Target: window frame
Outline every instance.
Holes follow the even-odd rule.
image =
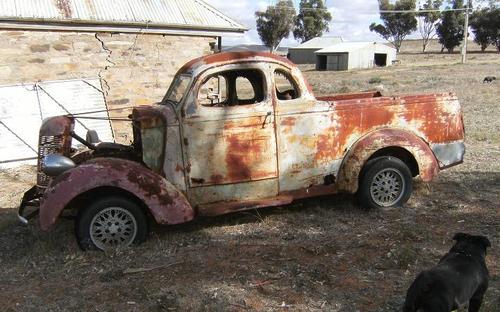
[[[170,86],[161,102],[163,104],[168,101],[170,101],[174,102],[176,107],[179,107],[187,97],[190,91],[191,86],[193,82],[193,76],[189,74],[180,74],[175,76]],[[188,79],[188,84],[187,82],[186,88],[183,94],[181,99],[179,101],[175,101],[169,98],[174,88],[180,83],[182,79]]]
[[[205,109],[212,110],[231,110],[247,108],[253,108],[264,105],[271,101],[272,95],[269,91],[269,86],[270,82],[266,73],[261,67],[254,64],[254,66],[250,65],[242,66],[241,64],[237,64],[237,66],[231,66],[220,68],[214,68],[200,75],[197,82],[195,84],[195,88],[193,88],[193,98],[195,99],[196,107],[203,110]],[[208,82],[211,78],[219,76],[223,73],[230,72],[234,72],[237,71],[256,71],[261,75],[262,79],[262,88],[263,97],[262,101],[255,103],[251,104],[237,105],[215,106],[207,106],[200,103],[198,96],[203,85]]]
[[[287,103],[301,99],[303,95],[302,88],[301,90],[300,85],[297,81],[293,76],[290,71],[285,68],[280,67],[276,67],[272,69],[273,89],[273,93],[277,101],[281,103]],[[283,76],[290,82],[297,93],[297,95],[295,98],[288,100],[283,100],[278,98],[278,95],[276,91],[278,91],[276,80],[276,75],[277,73],[281,73],[282,77]]]

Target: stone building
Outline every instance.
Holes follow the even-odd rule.
[[[216,52],[221,43],[221,35],[242,34],[247,28],[201,0],[5,0],[0,3],[0,86],[45,81],[87,78],[100,78],[108,109],[113,109],[111,116],[126,116],[131,105],[149,104],[161,100],[175,73],[186,61],[199,56]],[[121,123],[113,123],[113,130],[118,141],[127,134],[129,125],[121,127]],[[121,111],[115,109],[128,108]]]

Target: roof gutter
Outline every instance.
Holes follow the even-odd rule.
[[[0,29],[42,30],[55,31],[103,32],[136,33],[167,34],[185,35],[200,36],[221,36],[221,34],[228,35],[233,34],[240,35],[249,30],[248,28],[234,27],[225,27],[178,24],[163,24],[143,22],[105,22],[81,20],[56,21],[52,20],[35,18],[29,19],[24,18],[20,19],[14,18],[0,18]]]

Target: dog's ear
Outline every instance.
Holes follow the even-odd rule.
[[[491,247],[491,244],[488,238],[484,236],[478,236],[478,242],[483,246],[484,246],[485,249]]]
[[[469,234],[463,233],[457,233],[453,236],[453,240],[457,241],[457,242],[466,238],[469,237]]]

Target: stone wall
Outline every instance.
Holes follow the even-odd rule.
[[[126,117],[130,112],[129,106],[148,104],[161,100],[171,82],[176,71],[186,62],[194,58],[211,53],[210,43],[216,42],[216,38],[138,34],[81,33],[69,32],[18,31],[0,31],[0,85],[27,83],[41,81],[101,77],[109,109],[125,109],[111,112],[113,117]],[[113,128],[117,142],[129,142],[131,138],[130,124],[125,122],[113,122]]]

